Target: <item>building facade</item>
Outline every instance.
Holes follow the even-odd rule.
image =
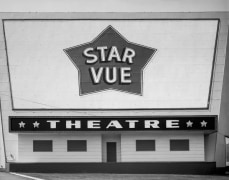
[[[229,134],[228,108],[229,72],[227,43],[229,14],[225,12],[205,13],[1,13],[0,48],[0,58],[1,136],[0,162],[2,167],[15,172],[106,172],[129,173],[184,173],[209,174],[226,171],[226,138]]]

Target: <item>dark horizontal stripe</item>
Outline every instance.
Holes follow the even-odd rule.
[[[215,162],[138,162],[140,163],[135,162],[133,163],[124,162],[120,163],[9,163],[9,171],[14,172],[19,172],[42,173],[113,173],[128,174],[126,173],[135,174],[213,174],[217,173],[216,164]]]

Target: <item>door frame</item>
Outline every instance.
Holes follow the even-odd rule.
[[[115,142],[116,144],[116,162],[121,162],[121,135],[119,134],[102,134],[102,162],[107,162],[107,142]]]

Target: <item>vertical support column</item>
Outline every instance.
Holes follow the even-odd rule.
[[[9,64],[7,60],[7,50],[5,33],[3,20],[4,16],[3,14],[0,14],[0,89],[1,109],[1,121],[2,131],[4,139],[5,149],[6,163],[8,163],[8,159],[9,160],[13,159],[14,162],[17,158],[17,150],[18,152],[17,144],[18,138],[16,134],[9,133],[9,125],[8,118],[9,116],[13,116],[13,106],[11,90],[11,85],[9,69]]]
[[[222,169],[224,169],[226,165],[226,149],[225,136],[229,136],[229,113],[228,109],[229,105],[229,44],[228,27],[228,23],[224,23],[226,24],[227,31],[224,29],[227,34],[227,45],[226,52],[224,48],[220,55],[217,56],[220,56],[225,57],[225,64],[223,81],[223,85],[221,99],[220,111],[219,118],[218,129],[217,136],[216,151],[215,155],[216,159],[216,164],[217,168]]]
[[[3,169],[1,168],[5,169],[6,167],[6,161],[5,148],[5,144],[3,130],[2,122],[1,107],[1,99],[0,102],[0,169]]]
[[[216,150],[216,155],[215,153],[216,159],[216,166],[218,170],[219,173],[224,173],[226,164],[226,149],[225,136],[220,133],[217,133],[217,137]]]

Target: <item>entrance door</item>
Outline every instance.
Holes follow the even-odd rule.
[[[117,162],[117,157],[116,146],[116,142],[107,142],[107,162]]]

